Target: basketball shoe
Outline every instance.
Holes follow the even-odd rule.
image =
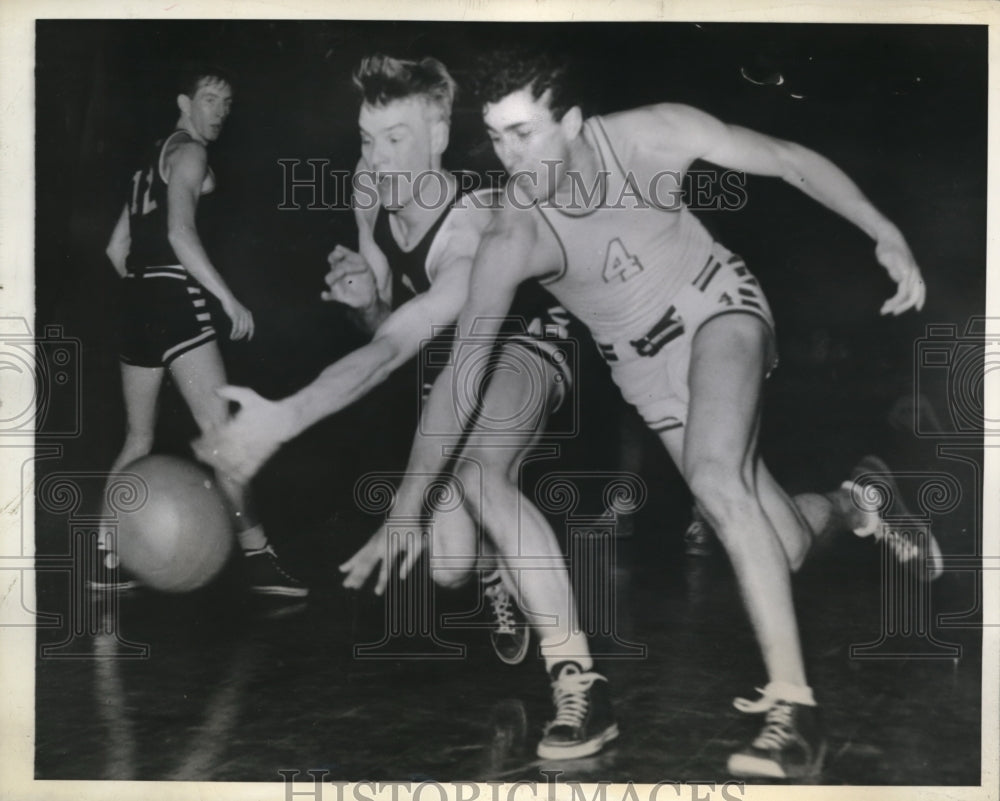
[[[593,670],[585,671],[575,661],[562,661],[551,670],[555,718],[546,725],[543,736],[537,748],[537,755],[544,759],[556,760],[582,758],[597,753],[608,743],[619,736],[619,730],[614,718],[607,679]]]
[[[772,697],[762,689],[763,697],[754,703],[745,699],[736,699],[735,706],[742,711],[752,713],[765,712],[765,722],[758,736],[745,748],[729,756],[727,768],[730,774],[739,777],[755,777],[779,779],[808,779],[817,777],[821,771],[826,749],[826,744],[817,707]]]
[[[490,640],[497,657],[506,664],[515,665],[523,661],[528,651],[530,638],[530,629],[517,603],[508,591],[499,573],[496,571],[483,581],[483,594],[490,607],[493,620],[493,627],[490,632]]]
[[[884,461],[873,455],[867,455],[853,469],[849,480],[842,483],[842,489],[849,494],[854,505],[863,513],[865,521],[853,531],[859,537],[873,537],[876,542],[885,541],[900,564],[917,566],[920,570],[920,579],[933,581],[943,573],[943,557],[937,542],[928,526],[908,524],[907,519],[914,517],[905,504],[891,471]]]
[[[251,591],[257,594],[291,597],[305,597],[309,591],[307,587],[283,568],[272,546],[268,545],[262,548],[244,551],[244,567],[250,586]]]

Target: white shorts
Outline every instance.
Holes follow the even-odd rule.
[[[626,337],[614,342],[597,344],[601,354],[610,366],[612,377],[627,402],[635,406],[648,426],[658,432],[682,427],[686,423],[689,400],[688,377],[692,343],[696,332],[708,321],[723,314],[740,313],[751,314],[763,320],[771,332],[771,371],[777,365],[773,317],[762,289],[741,258],[716,243],[713,257],[691,283],[678,292],[660,320],[647,332],[635,338]]]

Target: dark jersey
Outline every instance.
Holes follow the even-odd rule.
[[[432,282],[429,272],[428,257],[432,246],[445,221],[462,202],[462,196],[458,195],[450,208],[434,222],[414,248],[406,252],[399,247],[390,229],[389,214],[384,207],[380,207],[374,224],[373,237],[376,244],[386,257],[392,273],[392,305],[393,311],[413,297],[429,290]],[[529,281],[522,284],[518,289],[502,333],[507,334],[527,333],[543,336],[549,333],[539,328],[542,320],[552,316],[553,309],[560,309],[555,315],[562,323],[564,317],[568,318],[548,291],[541,287],[537,281]]]
[[[389,214],[384,207],[380,207],[374,224],[373,237],[376,244],[388,261],[392,275],[392,305],[393,311],[417,294],[424,293],[430,289],[431,283],[427,268],[427,260],[430,249],[442,225],[452,210],[451,208],[441,214],[413,249],[405,251],[398,245],[390,229]]]
[[[167,147],[174,142],[194,141],[186,131],[178,130],[165,139],[157,141],[149,150],[145,164],[131,175],[129,186],[129,218],[130,248],[126,263],[129,273],[141,274],[146,268],[180,264],[168,238],[167,195],[167,184],[163,176],[163,156]]]

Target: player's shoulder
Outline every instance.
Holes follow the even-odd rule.
[[[613,144],[617,142],[630,143],[639,145],[661,143],[669,139],[682,139],[702,131],[713,119],[709,114],[695,107],[686,104],[665,102],[638,107],[609,114],[596,118],[596,122],[603,127]]]
[[[190,168],[207,168],[207,149],[204,143],[199,141],[186,132],[180,131],[171,136],[166,142],[164,147],[163,160],[171,172],[179,167]]]

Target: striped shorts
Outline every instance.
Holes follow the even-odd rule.
[[[166,367],[177,357],[199,346],[216,339],[216,332],[207,303],[205,290],[181,266],[147,267],[141,276],[129,273],[124,279],[123,299],[124,303],[120,334],[119,354],[122,363],[144,367]]]
[[[741,258],[716,243],[710,258],[689,284],[680,290],[660,320],[645,333],[610,343],[598,343],[598,348],[611,369],[612,378],[619,387],[625,400],[636,407],[648,427],[657,432],[683,427],[686,421],[689,401],[688,376],[693,340],[699,329],[707,322],[721,315],[737,313],[749,314],[763,320],[771,332],[771,352],[768,358],[768,374],[777,364],[773,317],[762,289]]]

